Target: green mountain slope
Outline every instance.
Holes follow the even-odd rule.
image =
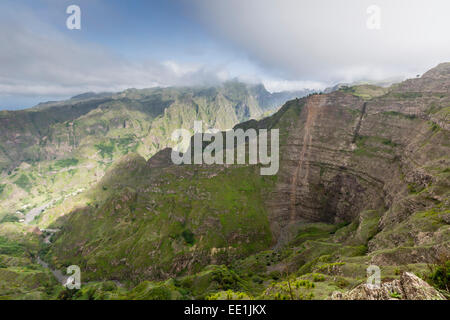
[[[174,145],[170,138],[171,132],[177,128],[192,129],[194,119],[203,120],[206,125],[224,130],[232,127],[239,122],[253,118],[257,119],[267,112],[272,112],[289,98],[303,94],[299,92],[289,92],[270,94],[261,86],[252,86],[233,81],[217,87],[203,88],[158,88],[138,90],[131,89],[115,94],[84,94],[67,101],[45,103],[31,109],[19,111],[0,111],[0,172],[1,176],[0,191],[0,221],[6,214],[12,219],[22,219],[31,209],[39,212],[77,194],[86,190],[92,185],[100,180],[107,168],[117,159],[131,152],[136,152],[147,158],[166,147]]]
[[[446,268],[450,255],[450,206],[449,149],[450,63],[438,65],[421,77],[383,88],[365,85],[342,88],[329,94],[317,94],[287,102],[279,111],[267,118],[242,122],[237,128],[280,129],[280,170],[276,176],[261,176],[259,165],[172,165],[169,152],[161,141],[148,140],[155,136],[163,137],[178,124],[187,126],[200,115],[205,122],[226,126],[234,124],[230,117],[216,116],[229,107],[228,102],[243,100],[242,91],[233,84],[225,86],[216,94],[202,92],[194,103],[177,89],[177,99],[158,116],[142,111],[147,93],[131,89],[124,93],[131,100],[123,110],[122,101],[115,100],[108,103],[110,110],[89,112],[85,117],[108,116],[109,130],[99,120],[83,121],[84,130],[99,130],[108,140],[80,143],[71,151],[95,149],[91,154],[99,166],[87,167],[79,176],[92,179],[87,191],[56,199],[34,220],[40,228],[57,229],[49,238],[45,232],[37,249],[39,230],[25,230],[18,221],[0,224],[3,253],[0,274],[20,273],[39,256],[55,269],[62,270],[73,264],[80,266],[84,283],[80,291],[64,291],[50,280],[33,284],[33,277],[48,277],[48,270],[36,265],[29,282],[18,289],[9,275],[0,295],[9,298],[24,297],[86,299],[238,299],[253,298],[276,299],[330,299],[336,291],[345,292],[366,281],[368,265],[380,266],[382,281],[398,279],[405,270],[422,276],[445,294],[445,280],[437,274]],[[154,120],[143,132],[155,132],[150,135],[137,135],[143,143],[117,143],[109,132],[116,130],[122,135],[128,124],[112,126],[116,118],[116,114],[139,112]],[[252,96],[245,105],[231,104],[236,123],[251,117],[257,109],[250,106],[257,99]],[[59,166],[58,174],[67,174],[85,161],[72,156],[64,159],[48,160],[52,166]],[[19,189],[32,191],[36,177],[22,173],[30,168],[22,164],[14,178]],[[24,232],[31,238],[20,245],[28,250],[20,251],[18,236]],[[141,118],[129,117],[130,125],[137,126]],[[210,105],[216,100],[214,113],[209,113],[205,105]],[[427,265],[442,264],[430,274]],[[93,179],[91,170],[106,170]],[[399,292],[390,292],[392,298],[403,298]],[[162,95],[172,96],[171,89],[164,89]],[[148,160],[143,156],[154,153],[163,148]],[[2,182],[7,193],[11,186]]]
[[[280,129],[281,156],[280,171],[273,177],[259,176],[259,167],[247,165],[219,166],[194,165],[174,166],[170,162],[168,149],[148,161],[137,155],[129,155],[112,167],[99,183],[87,193],[80,194],[47,211],[39,220],[39,226],[61,228],[47,249],[46,259],[58,269],[74,263],[80,266],[87,281],[120,280],[129,290],[113,289],[116,298],[156,298],[162,291],[166,298],[195,297],[225,298],[232,297],[293,298],[287,288],[292,285],[297,299],[329,298],[334,290],[347,290],[366,280],[366,269],[371,263],[380,266],[383,279],[398,278],[402,271],[425,273],[428,265],[450,257],[449,148],[450,63],[440,65],[417,79],[409,80],[386,89],[362,86],[346,88],[324,95],[317,94],[288,102],[274,115],[259,121],[248,121],[237,126],[244,128]],[[104,289],[88,286],[95,294],[104,295]]]

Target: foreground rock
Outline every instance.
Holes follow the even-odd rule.
[[[361,284],[354,289],[346,293],[336,292],[333,293],[331,299],[334,300],[393,300],[397,299],[410,300],[445,300],[445,297],[427,283],[412,273],[404,272],[399,279],[388,282],[382,283],[378,288],[367,284]]]

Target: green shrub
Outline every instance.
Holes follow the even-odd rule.
[[[206,300],[248,300],[252,299],[250,296],[243,292],[235,292],[231,290],[226,290],[228,291],[223,291],[212,294],[206,297]]]
[[[313,276],[313,281],[316,282],[320,282],[325,281],[325,276],[323,274],[319,274],[315,273],[311,276]]]
[[[72,158],[70,159],[65,159],[56,161],[55,165],[58,167],[63,168],[74,166],[78,164],[79,160],[77,159]]]
[[[402,298],[400,294],[394,291],[395,292],[390,293],[390,296],[393,298],[400,299]]]
[[[15,181],[15,184],[26,191],[29,191],[31,186],[31,183],[27,175],[23,174],[21,174],[19,178]]]
[[[148,290],[145,294],[145,299],[148,300],[171,300],[172,298],[171,290],[168,288],[164,286],[158,286]]]
[[[13,255],[17,255],[23,253],[23,249],[21,245],[15,242],[10,242],[7,238],[3,237],[0,236],[0,254]]]
[[[64,290],[60,291],[57,297],[58,300],[73,300],[73,299],[77,294],[79,290],[76,289],[72,290],[65,288]]]
[[[337,280],[336,278],[335,285],[342,289],[345,288],[350,285],[350,282],[344,278],[338,278]]]
[[[105,281],[107,282],[103,282],[102,285],[101,289],[104,291],[115,291],[117,288],[116,284],[112,281]]]
[[[112,144],[109,145],[101,143],[102,144],[99,144],[95,145],[95,148],[99,151],[102,158],[106,158],[104,157],[107,156],[111,159],[114,151],[114,145]]]
[[[0,223],[13,222],[18,222],[19,220],[19,218],[14,214],[8,214],[4,216],[0,221]]]
[[[433,122],[430,122],[430,128],[432,132],[434,132],[440,130],[440,129],[439,125]]]
[[[281,275],[282,274],[278,271],[273,271],[272,272],[271,271],[269,275],[273,280],[277,280],[280,279]]]
[[[383,112],[383,114],[391,116],[395,116],[404,118],[412,120],[417,118],[417,116],[413,114],[406,114],[394,111],[385,111],[387,112]]]
[[[446,292],[450,293],[449,287],[450,273],[450,260],[447,259],[446,261],[443,261],[438,264],[429,266],[430,270],[429,274],[425,277],[428,283],[438,289],[448,291]]]
[[[182,237],[184,238],[185,242],[191,245],[194,244],[195,240],[194,235],[189,229],[187,229],[182,232]]]
[[[254,275],[252,278],[252,281],[258,284],[262,284],[263,283],[263,279],[259,276],[258,275]]]

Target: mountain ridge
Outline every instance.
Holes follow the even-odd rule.
[[[450,255],[450,152],[449,137],[450,73],[447,64],[442,64],[416,79],[411,79],[387,88],[363,85],[342,88],[329,94],[314,94],[287,102],[271,116],[233,124],[233,128],[280,129],[280,170],[276,176],[260,176],[260,165],[172,165],[170,159],[171,148],[164,149],[147,159],[132,150],[108,167],[104,176],[87,191],[73,196],[45,210],[36,220],[38,228],[59,230],[40,246],[39,256],[58,270],[74,264],[81,267],[86,285],[71,298],[128,299],[234,299],[239,298],[292,299],[328,299],[345,294],[366,281],[368,265],[379,265],[382,282],[398,279],[407,272],[418,274],[448,295],[429,273],[428,265],[437,264],[433,272],[445,267]],[[239,90],[233,90],[228,98],[239,96]],[[399,294],[382,292],[396,298]],[[191,123],[196,117],[187,117]]]
[[[385,93],[372,92],[369,98],[365,87],[344,88],[329,94],[317,94],[287,102],[276,114],[259,121],[252,120],[235,126],[245,128],[280,128],[281,158],[278,176],[264,177],[258,175],[258,166],[186,166],[160,165],[168,156],[168,150],[157,162],[156,171],[143,160],[136,158],[124,159],[122,169],[112,169],[108,175],[113,180],[105,180],[91,193],[95,206],[79,208],[72,215],[70,205],[60,219],[57,210],[50,210],[43,224],[61,226],[64,231],[56,236],[50,255],[56,265],[76,263],[84,267],[90,279],[119,279],[138,283],[144,280],[162,281],[171,278],[195,277],[211,264],[224,264],[246,279],[247,275],[241,264],[259,268],[258,275],[264,277],[277,270],[296,274],[300,279],[309,279],[316,273],[321,273],[329,290],[336,288],[332,277],[339,277],[351,287],[364,277],[367,265],[376,264],[384,268],[384,277],[393,277],[397,267],[422,272],[426,264],[449,254],[449,147],[449,132],[439,122],[448,123],[448,112],[450,77],[444,66],[443,78],[440,66],[424,77],[394,85]],[[282,286],[261,293],[268,297],[283,292]],[[263,268],[257,260],[264,252],[271,260]],[[85,233],[87,242],[79,243]],[[133,247],[127,243],[135,240]],[[102,234],[101,239],[92,235]]]
[[[207,126],[223,129],[230,128],[242,120],[261,117],[265,113],[269,113],[286,99],[302,92],[272,95],[261,86],[252,86],[234,81],[225,83],[218,87],[179,87],[140,89],[129,89],[116,94],[83,94],[62,102],[43,104],[27,110],[0,112],[0,124],[4,129],[0,134],[0,163],[2,182],[0,218],[6,214],[24,213],[23,206],[40,206],[51,198],[65,196],[86,188],[96,182],[112,162],[128,152],[137,152],[147,158],[165,147],[173,146],[169,133],[178,128],[192,129],[193,119],[203,120]]]

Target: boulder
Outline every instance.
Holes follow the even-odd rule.
[[[423,280],[412,273],[404,272],[399,279],[383,283],[379,286],[368,284],[362,284],[348,292],[343,293],[336,291],[332,293],[331,300],[396,300],[400,299],[405,300],[446,300],[446,298],[440,293]]]

